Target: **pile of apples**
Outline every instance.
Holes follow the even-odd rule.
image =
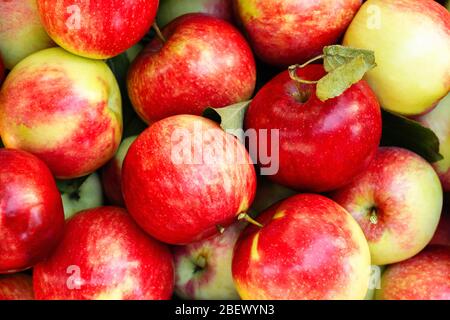
[[[139,0],[0,0],[0,135],[3,146],[0,155],[0,299],[264,299],[450,299],[450,213],[446,204],[450,185],[450,14],[443,2],[428,0]],[[424,142],[409,139],[410,148],[382,144],[384,113],[409,121],[437,138],[433,147],[440,160],[428,161],[413,146]],[[246,139],[231,134],[227,124],[237,122]],[[123,74],[114,68],[116,59],[125,59]],[[364,57],[376,57],[369,68]],[[215,122],[204,111],[215,111]],[[325,53],[340,49],[337,57]],[[366,69],[358,74],[362,63]]]

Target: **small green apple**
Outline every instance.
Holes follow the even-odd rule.
[[[204,13],[227,20],[232,20],[232,0],[161,0],[159,6],[157,20],[159,26],[163,27],[176,18],[187,13]]]
[[[87,177],[71,180],[67,180],[57,181],[58,188],[60,191],[64,209],[64,213],[66,220],[71,218],[77,213],[84,210],[92,208],[103,206],[103,196],[100,178],[96,172]]]

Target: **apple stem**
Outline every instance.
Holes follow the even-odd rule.
[[[199,255],[196,260],[195,265],[202,269],[204,269],[206,266],[206,259],[203,255]]]
[[[164,43],[166,42],[166,39],[162,33],[156,22],[154,22],[153,25],[152,25],[156,33],[156,34],[160,40]]]
[[[303,79],[299,77],[297,73],[297,69],[301,69],[305,67],[313,62],[324,58],[325,57],[323,54],[311,59],[305,63],[300,65],[298,64],[293,65],[289,66],[288,71],[291,79],[296,82],[298,83],[307,84],[316,84],[319,82],[317,81],[312,81]]]
[[[238,216],[238,220],[246,220],[247,222],[252,224],[260,228],[261,228],[265,227],[260,223],[252,218],[247,214],[246,213],[242,213]]]

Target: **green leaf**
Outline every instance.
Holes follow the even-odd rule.
[[[203,116],[212,120],[220,124],[223,129],[236,136],[240,139],[243,138],[243,127],[245,115],[248,108],[250,104],[251,100],[221,108],[208,108],[203,112]]]
[[[350,62],[354,59],[362,55],[367,64],[375,66],[376,65],[374,52],[369,50],[352,48],[339,45],[334,45],[332,46],[326,46],[323,51],[324,55],[324,67],[327,72],[331,72],[340,67]]]
[[[317,84],[317,96],[322,102],[332,98],[339,96],[345,91],[363,78],[366,72],[375,67],[374,59],[363,54],[360,54],[353,58],[343,57],[332,59],[332,63],[329,62],[329,68],[335,68],[326,75],[326,76],[319,80]]]
[[[382,146],[394,146],[408,149],[420,155],[428,161],[432,163],[442,160],[443,156],[439,152],[440,143],[438,138],[432,130],[423,126],[418,122],[407,118],[403,116],[383,110],[383,129]]]

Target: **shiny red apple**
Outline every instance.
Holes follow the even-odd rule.
[[[169,116],[180,114],[191,114],[200,115],[206,107],[224,107],[239,102],[247,100],[253,95],[256,79],[256,69],[252,51],[244,38],[235,27],[223,20],[202,14],[187,14],[170,23],[163,31],[165,39],[164,43],[158,38],[154,39],[135,60],[129,72],[128,79],[128,92],[134,107],[140,116],[148,123],[160,120]]]
[[[31,267],[49,254],[61,238],[64,226],[64,215],[61,198],[54,179],[46,165],[35,156],[23,151],[8,149],[0,149],[0,274],[16,272]]]
[[[232,272],[238,292],[243,299],[263,300],[280,299],[287,300],[320,299],[364,299],[369,285],[370,263],[369,249],[362,230],[348,212],[333,201],[320,195],[304,194],[286,199],[266,210],[258,219],[264,227],[249,226],[243,233],[235,246],[232,267]]]
[[[105,59],[118,55],[135,45],[148,31],[155,18],[159,0],[132,0],[122,1],[100,0],[37,0],[38,10],[45,29],[52,39],[63,48],[75,54],[89,58],[98,59]]]
[[[240,213],[247,212],[254,198],[256,186],[256,177],[254,167],[244,146],[233,136],[226,133],[214,122],[198,116],[188,115],[181,115],[167,118],[151,125],[147,130],[143,132],[131,146],[125,159],[122,170],[122,188],[126,206],[133,217],[142,228],[155,238],[171,244],[186,244],[201,240],[218,233],[221,228],[232,224]]]
[[[446,246],[430,246],[420,253],[408,260],[388,266],[384,272],[382,277],[380,290],[376,290],[376,300],[450,300],[450,247]]]
[[[243,25],[253,47],[257,55],[265,62],[274,65],[284,66],[301,63],[320,54],[324,46],[337,43],[341,35],[343,34],[361,5],[362,0],[238,0],[234,0],[236,10],[238,18]]]
[[[90,300],[97,299],[115,300],[128,299],[136,300],[159,299],[170,299],[173,290],[174,274],[172,256],[168,248],[164,245],[147,236],[135,223],[124,209],[113,207],[100,207],[81,212],[67,222],[64,236],[62,241],[51,257],[34,268],[33,283],[36,299],[62,299]]]
[[[268,177],[275,182],[298,190],[320,192],[336,189],[348,183],[365,169],[373,158],[377,150],[381,136],[381,111],[376,97],[365,81],[361,81],[352,86],[341,95],[323,102],[316,97],[316,85],[300,85],[292,80],[286,70],[277,76],[262,88],[253,100],[246,115],[245,125],[246,129],[254,129],[258,139],[258,161],[263,168],[267,166],[262,158],[266,150],[279,150],[279,170]],[[298,76],[306,80],[318,80],[326,74],[322,65],[310,65],[298,71]],[[273,139],[271,133],[279,129],[279,139]]]
[[[33,300],[34,298],[32,282],[32,278],[30,275],[22,274],[15,274],[11,275],[6,275],[0,276],[0,300]]]

